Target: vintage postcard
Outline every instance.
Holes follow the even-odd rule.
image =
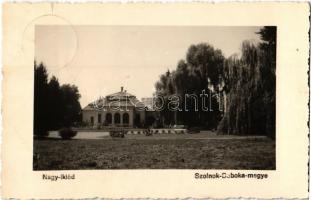
[[[308,84],[309,34],[309,5],[301,3],[191,3],[149,4],[145,3],[121,4],[108,4],[91,3],[79,4],[45,3],[32,4],[22,3],[5,3],[3,7],[3,143],[2,148],[3,172],[2,176],[3,198],[29,199],[134,198],[240,198],[308,198],[308,135],[309,91]]]

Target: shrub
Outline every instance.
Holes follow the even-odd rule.
[[[191,134],[200,133],[200,128],[198,127],[192,127],[188,129],[188,133]]]
[[[109,132],[110,136],[114,138],[117,137],[124,138],[125,132],[123,131],[119,131],[113,130]]]
[[[145,136],[152,136],[152,132],[150,130],[146,130],[145,132],[144,130]]]
[[[59,136],[63,139],[67,139],[67,140],[72,138],[76,136],[77,135],[77,131],[75,131],[70,128],[62,128],[59,132]]]

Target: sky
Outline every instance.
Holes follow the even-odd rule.
[[[103,96],[120,91],[121,86],[130,93],[134,95],[138,98],[147,97],[151,97],[155,90],[154,86],[160,75],[167,71],[176,69],[178,61],[185,58],[187,50],[191,44],[207,43],[211,45],[215,48],[221,50],[225,57],[240,53],[241,49],[241,45],[244,40],[249,40],[255,42],[261,41],[257,33],[261,27],[232,27],[190,26],[85,26],[41,25],[35,27],[35,59],[38,63],[43,62],[47,68],[50,78],[52,75],[56,76],[61,84],[69,83],[77,86],[81,95],[80,103],[83,108],[89,103]]]

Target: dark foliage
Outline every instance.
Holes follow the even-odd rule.
[[[214,49],[211,45],[204,43],[196,45],[191,45],[188,50],[186,56],[186,60],[180,60],[177,65],[176,70],[172,71],[173,72],[168,71],[164,74],[160,76],[160,80],[155,84],[157,96],[163,97],[164,101],[164,108],[161,112],[162,121],[165,125],[180,124],[186,125],[190,127],[195,126],[200,126],[211,129],[217,127],[220,116],[219,106],[216,94],[218,91],[221,80],[222,69],[224,61],[224,57],[219,49]],[[174,99],[179,98],[179,111],[174,111],[168,109],[168,105],[172,99],[172,95],[179,96]],[[201,97],[203,90],[210,97],[203,99]],[[202,108],[203,103],[208,106],[209,111],[208,112]],[[186,95],[194,95],[198,97],[196,100]]]
[[[62,105],[63,116],[62,114],[63,118],[62,121],[64,126],[70,126],[74,124],[72,123],[79,121],[80,117],[79,114],[81,111],[81,107],[79,101],[80,95],[78,89],[75,85],[65,84],[61,86],[60,90],[62,94],[62,101],[63,107]]]
[[[233,57],[226,60],[224,67],[225,86],[227,97],[227,109],[223,118],[218,127],[219,132],[227,134],[248,134],[267,135],[273,138],[275,137],[275,106],[276,77],[275,73],[276,63],[276,27],[263,27],[258,33],[263,41],[258,45],[254,45],[249,42],[244,42],[242,46],[242,55],[240,59]]]
[[[155,85],[157,95],[163,97],[164,101],[164,108],[161,112],[161,122],[166,125],[177,124],[183,124],[189,127],[198,127],[206,129],[214,129],[217,127],[220,133],[227,134],[246,134],[267,135],[273,138],[275,137],[275,106],[276,77],[275,73],[276,69],[276,27],[263,27],[258,33],[262,41],[256,45],[246,41],[242,43],[242,53],[241,57],[233,56],[227,59],[224,58],[221,51],[205,43],[190,46],[186,55],[186,60],[180,60],[177,65],[176,70],[167,72],[161,75],[159,80]],[[206,111],[201,108],[203,99],[198,98],[198,108],[196,111],[194,101],[187,101],[187,112],[184,108],[185,102],[184,100],[185,94],[192,94],[199,96],[203,90],[208,94],[212,95],[210,103],[212,110]],[[181,111],[172,111],[167,108],[172,94],[180,97],[180,105]],[[218,97],[224,94],[225,112],[219,110],[221,101]]]
[[[192,127],[188,129],[188,133],[191,134],[200,133],[200,128],[198,127]]]
[[[147,136],[152,136],[153,135],[151,131],[149,130],[151,129],[146,129],[148,130],[144,131],[144,134]]]
[[[67,140],[72,138],[76,136],[77,135],[77,131],[75,131],[70,128],[62,128],[59,132],[59,136],[63,139]]]
[[[125,134],[125,132],[121,130],[113,130],[109,131],[110,136],[113,138],[124,138]]]
[[[34,80],[34,135],[38,137],[42,137],[47,136],[49,130],[56,130],[62,127],[67,127],[72,126],[75,122],[79,122],[81,119],[80,112],[81,114],[81,107],[79,101],[80,95],[77,87],[74,85],[64,84],[66,85],[60,85],[58,79],[53,75],[49,81],[48,74],[45,66],[41,62],[38,66],[35,61],[34,68],[35,75]]]
[[[48,89],[48,75],[46,69],[43,65],[42,62],[38,67],[35,61],[34,82],[34,134],[38,137],[43,137],[47,135],[48,134],[49,120],[49,116],[48,112],[45,112],[49,106]]]

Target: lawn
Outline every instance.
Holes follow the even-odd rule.
[[[203,134],[190,135],[186,134],[180,135],[170,134],[164,135],[160,134],[147,137],[143,135],[128,135],[124,138],[114,139],[107,137],[102,139],[90,140],[62,140],[56,139],[38,140],[34,140],[34,170],[58,170],[91,169],[257,169],[267,169],[271,170],[275,169],[275,141],[268,138],[245,138],[222,136],[207,136]]]

